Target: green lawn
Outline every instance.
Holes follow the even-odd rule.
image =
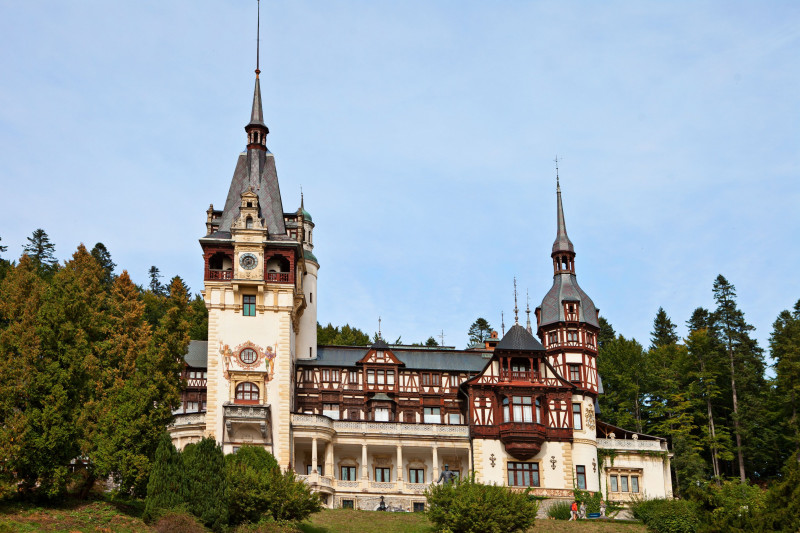
[[[56,507],[46,507],[30,504],[16,503],[0,506],[0,533],[56,532],[71,533],[136,533],[157,531],[143,523],[139,517],[142,509],[141,502],[124,503],[103,501],[79,501],[71,500]],[[367,511],[343,510],[324,510],[299,526],[301,533],[432,533],[432,527],[423,513],[382,513]],[[529,533],[573,532],[578,533],[646,533],[646,528],[640,524],[609,521],[605,522],[593,521],[570,522],[546,520],[538,520]],[[278,528],[263,528],[271,533],[281,533]],[[241,530],[255,532],[259,529],[252,526]]]

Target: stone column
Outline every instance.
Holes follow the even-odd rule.
[[[326,444],[326,456],[324,468],[324,473],[326,477],[335,478],[334,465],[334,446],[332,440]]]
[[[402,447],[399,443],[396,447],[397,458],[396,477],[396,482],[403,482],[404,477],[403,474],[404,469],[403,468],[403,462]]]
[[[369,469],[367,463],[367,445],[362,443],[362,480],[368,480],[368,475]]]
[[[473,470],[473,459],[471,451],[468,447],[466,451],[468,459],[468,472],[465,474],[470,475]],[[462,477],[464,474],[466,473],[462,473]]]
[[[437,481],[439,476],[438,451],[438,449],[435,443],[432,448],[432,460],[433,464],[432,471],[432,477],[431,481],[432,483]]]
[[[318,454],[317,441],[317,437],[312,438],[312,442],[311,461],[312,459],[311,470],[312,474],[317,474],[318,465],[317,452]]]

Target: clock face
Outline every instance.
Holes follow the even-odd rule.
[[[245,253],[240,255],[240,260],[239,258],[240,265],[243,269],[247,270],[251,270],[255,268],[258,263],[258,259],[254,254],[250,253]]]

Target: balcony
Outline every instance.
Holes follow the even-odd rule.
[[[206,280],[223,281],[228,281],[233,279],[233,270],[223,270],[209,269]]]
[[[291,276],[291,272],[268,272],[266,275],[266,282],[288,283],[292,283]]]
[[[516,458],[521,460],[525,460],[535,455],[539,452],[546,435],[546,429],[544,425],[533,423],[507,422],[499,425],[499,431],[500,439],[503,443],[507,452]]]
[[[207,379],[199,378],[187,378],[187,388],[201,388],[203,389],[207,387]]]
[[[169,424],[173,427],[177,427],[197,425],[205,425],[205,412],[196,412],[194,413],[184,413],[175,415],[171,424]]]
[[[501,381],[509,382],[534,382],[538,381],[538,373],[535,371],[503,371],[502,374]]]
[[[328,430],[332,429],[338,434],[349,434],[383,436],[389,435],[404,436],[417,436],[469,438],[469,425],[423,424],[388,422],[333,420],[322,415],[292,413],[292,427],[296,429],[311,429]]]

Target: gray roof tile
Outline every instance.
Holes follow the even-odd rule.
[[[208,348],[208,342],[206,341],[191,340],[188,347],[188,350],[184,357],[186,364],[192,367],[199,368],[207,368]]]
[[[514,324],[495,347],[495,351],[503,351],[507,350],[514,351],[544,351],[542,344],[537,340],[524,328],[518,324]]]
[[[478,351],[434,350],[423,350],[390,348],[390,351],[405,364],[405,369],[478,372],[483,369],[488,362],[488,358],[484,358],[483,353]],[[332,366],[355,367],[357,363],[372,347],[318,346],[317,359],[297,359],[297,366]]]
[[[597,310],[591,298],[579,287],[575,274],[565,273],[555,274],[553,285],[544,298],[540,307],[541,311],[540,327],[559,322],[565,321],[563,301],[579,302],[579,321],[598,327]]]

